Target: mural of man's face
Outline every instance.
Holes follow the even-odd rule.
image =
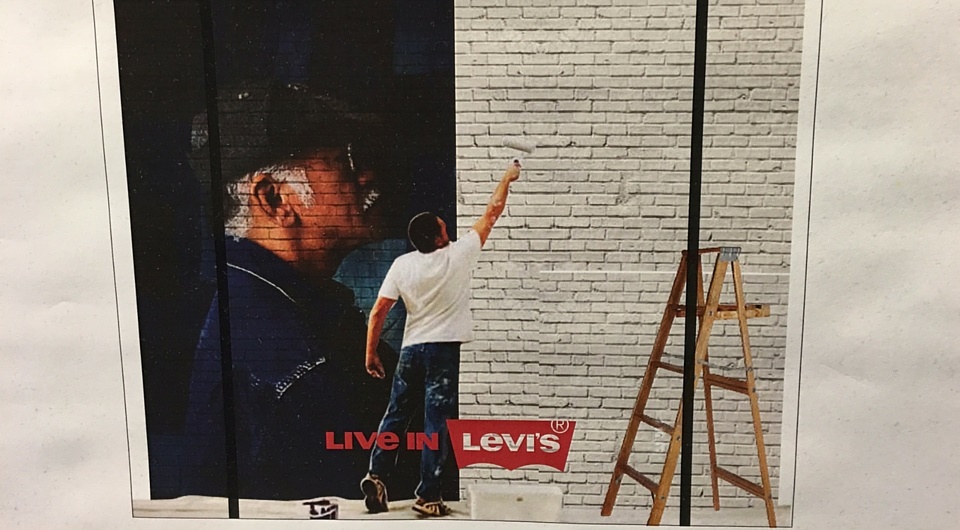
[[[309,260],[309,252],[336,250],[348,251],[384,237],[387,223],[376,172],[363,168],[353,157],[348,147],[319,149],[304,161],[308,183],[313,191],[313,202],[299,205],[300,224],[300,239],[299,246]]]
[[[320,280],[331,277],[349,252],[365,244],[389,237],[389,198],[384,196],[376,172],[355,158],[350,146],[317,149],[298,160],[290,160],[287,165],[300,175],[293,178],[267,171],[256,174],[250,184],[249,204],[252,217],[245,237],[273,252],[308,275]]]

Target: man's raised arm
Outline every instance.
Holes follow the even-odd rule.
[[[476,222],[472,228],[479,234],[481,246],[483,246],[497,220],[504,210],[509,190],[509,185],[520,177],[521,164],[516,159],[509,167],[502,177],[500,182],[491,197],[485,212]]]

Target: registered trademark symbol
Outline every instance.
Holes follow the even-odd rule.
[[[569,428],[569,421],[565,420],[552,420],[551,423],[551,427],[554,432],[558,434],[565,433]]]

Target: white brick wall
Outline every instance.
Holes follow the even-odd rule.
[[[462,0],[456,1],[457,117],[459,228],[463,232],[482,211],[508,159],[516,154],[500,146],[502,136],[524,135],[539,139],[541,147],[525,161],[525,171],[485,249],[473,286],[477,340],[464,348],[461,387],[462,417],[563,417],[579,421],[567,472],[473,468],[461,471],[462,481],[523,478],[562,485],[567,505],[600,505],[685,240],[695,4],[693,0]],[[772,304],[774,316],[751,326],[771,472],[777,485],[794,159],[803,9],[802,0],[722,0],[711,2],[702,205],[702,242],[742,246],[748,300]],[[746,399],[720,391],[716,395],[721,462],[750,477],[757,475]],[[634,452],[637,466],[658,472],[665,443],[658,443],[652,429],[642,429]],[[680,386],[664,376],[650,406],[662,411],[661,419],[671,419]],[[697,447],[695,504],[709,505],[709,480],[705,474],[706,445]],[[712,355],[736,354],[735,325],[715,330]],[[625,481],[617,504],[646,505],[650,496]],[[756,502],[732,487],[721,489],[723,506]],[[696,441],[706,440],[701,420]]]

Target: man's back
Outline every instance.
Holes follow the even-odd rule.
[[[479,258],[481,247],[480,238],[476,231],[471,230],[459,240],[429,253],[411,252],[397,259],[388,273],[380,290],[380,296],[395,299],[402,298],[408,313],[404,333],[403,346],[431,342],[467,342],[473,339],[472,322],[469,305],[469,288],[473,268]]]

